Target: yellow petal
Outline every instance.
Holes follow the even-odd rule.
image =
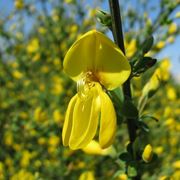
[[[97,89],[97,86],[100,86],[97,82],[96,85],[89,90],[88,96],[84,97],[79,96],[77,100],[77,102],[74,108],[73,121],[72,131],[71,134],[70,138],[69,145],[71,149],[79,149],[85,147],[94,137],[95,136],[98,125],[99,116],[100,112],[100,100]]]
[[[100,93],[101,105],[101,110],[100,127],[99,138],[99,142],[102,148],[106,148],[112,144],[115,136],[116,128],[116,115],[114,107],[112,102],[108,95],[104,92],[103,91]]]
[[[96,48],[96,52],[95,71],[100,82],[103,85],[108,89],[111,90],[117,87],[125,82],[128,78],[131,72],[131,68],[129,63],[127,59],[123,54],[121,50],[109,39],[101,33],[97,31],[96,40]]]
[[[95,30],[91,30],[85,34],[78,40],[74,43],[67,53],[64,60],[64,70],[72,79],[76,81],[81,78],[82,73],[89,71],[93,72],[93,73],[100,82],[102,84],[108,89],[113,89],[120,85],[126,81],[130,74],[131,70],[130,66],[126,58],[123,54],[121,50],[109,39],[101,33]]]
[[[64,63],[63,64],[64,70],[72,79],[76,81],[80,79],[81,78],[81,74],[88,71],[88,69],[91,69],[93,65],[93,60],[95,55],[96,47],[94,43],[95,43],[95,40],[94,31],[89,31],[89,32],[85,34],[74,43],[68,51],[64,59]]]
[[[62,136],[62,141],[64,146],[68,146],[69,144],[69,140],[72,128],[73,113],[75,104],[77,100],[78,95],[76,93],[76,95],[71,98],[73,99],[71,99],[66,112],[65,119],[63,127]]]

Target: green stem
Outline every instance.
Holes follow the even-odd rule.
[[[116,44],[117,44],[124,54],[125,54],[124,42],[123,37],[122,25],[120,11],[119,4],[118,0],[109,0],[110,10],[111,11],[112,27],[113,36]],[[135,141],[136,137],[136,126],[134,120],[134,119],[127,118],[127,121],[126,119],[129,134],[130,142],[133,143]],[[130,84],[130,77],[123,85],[123,92],[125,100],[128,99],[132,99]]]

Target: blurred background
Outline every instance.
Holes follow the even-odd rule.
[[[112,39],[112,34],[102,22],[99,10],[109,12],[109,6],[107,1],[99,0],[37,0],[0,0],[0,7],[0,120],[0,179],[23,180],[32,180],[67,179],[71,180],[116,179],[128,179],[124,173],[125,163],[117,158],[120,152],[125,150],[128,139],[128,135],[126,125],[123,121],[119,121],[117,135],[114,145],[108,149],[102,150],[97,142],[93,141],[88,147],[82,150],[73,151],[61,145],[61,132],[66,108],[70,99],[76,92],[76,85],[63,71],[62,63],[65,54],[74,41],[84,33],[95,28],[105,33]],[[154,38],[154,44],[148,55],[158,59],[157,65],[149,70],[141,76],[132,80],[132,87],[134,99],[136,105],[143,94],[142,90],[146,83],[150,82],[151,86],[155,86],[151,78],[158,68],[159,77],[161,82],[147,102],[144,111],[156,118],[158,122],[147,118],[146,122],[148,126],[141,138],[139,146],[143,149],[148,142],[152,145],[154,153],[159,157],[154,163],[145,164],[142,168],[143,174],[142,179],[162,180],[169,179],[180,179],[180,89],[180,56],[179,52],[180,40],[179,31],[180,19],[180,8],[178,0],[160,0],[156,1],[136,0],[124,0],[120,2],[122,16],[126,53],[129,60],[133,58],[137,51],[141,48],[141,44],[148,35],[153,34]],[[133,176],[133,170],[128,177]]]

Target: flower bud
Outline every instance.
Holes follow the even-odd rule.
[[[142,159],[147,163],[148,163],[152,160],[153,154],[152,146],[149,144],[145,146],[142,156]]]

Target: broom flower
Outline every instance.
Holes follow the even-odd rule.
[[[114,107],[112,102],[108,95],[106,94],[106,90],[112,90],[123,84],[128,78],[130,74],[131,69],[126,57],[125,57],[120,49],[109,39],[101,33],[95,30],[91,30],[80,37],[71,47],[66,54],[63,65],[65,73],[72,79],[77,82],[77,93],[70,101],[66,112],[64,124],[62,134],[63,145],[68,146],[72,149],[79,149],[83,148],[88,145],[90,141],[94,138],[99,124],[99,143],[102,148],[106,148],[110,146],[113,142],[115,136],[116,128],[116,115]]]

